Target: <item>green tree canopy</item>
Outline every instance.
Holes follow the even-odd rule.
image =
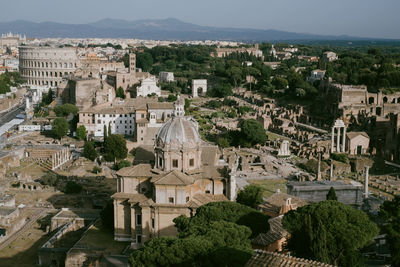
[[[52,126],[52,130],[55,137],[60,139],[68,133],[69,127],[68,121],[64,118],[56,118],[53,122]]]
[[[383,225],[382,229],[387,235],[387,239],[388,243],[391,253],[393,266],[400,266],[400,252],[399,254],[400,248],[400,196],[396,196],[392,201],[386,201],[381,205],[379,215],[387,222]]]
[[[126,95],[125,97],[125,93],[122,87],[118,87],[118,89],[116,91],[116,97],[118,97],[124,99],[125,99]]]
[[[259,204],[261,204],[263,200],[263,196],[262,195],[263,191],[261,187],[257,185],[252,184],[244,187],[244,189],[239,191],[236,201],[239,203],[256,209],[257,208]]]
[[[283,226],[290,232],[291,237],[288,241],[288,248],[295,253],[296,256],[315,260],[339,266],[363,266],[362,259],[359,249],[368,244],[378,233],[378,228],[368,217],[364,212],[353,208],[337,201],[325,201],[312,204],[287,212],[283,219]]]
[[[96,150],[92,141],[87,141],[86,143],[85,141],[83,153],[84,157],[85,157],[90,160],[94,161],[98,156],[98,152]]]
[[[112,161],[126,158],[128,150],[126,146],[126,141],[122,135],[119,135],[113,134],[109,136],[108,136],[104,143],[104,156],[107,161]]]
[[[251,145],[260,144],[264,144],[267,140],[267,136],[265,131],[261,123],[254,119],[249,119],[241,122],[239,126],[241,129],[241,133],[244,139],[248,141]]]
[[[218,137],[217,142],[218,146],[222,148],[225,148],[230,146],[230,143],[228,139],[224,137]]]
[[[235,87],[237,87],[240,82],[242,81],[243,77],[243,72],[241,68],[236,66],[233,66],[228,69],[227,73],[229,76]]]
[[[185,98],[185,103],[184,107],[185,111],[189,109],[190,108],[191,100],[187,98]]]
[[[78,140],[85,140],[87,135],[87,133],[86,129],[84,125],[80,125],[77,129],[76,132],[76,136]]]
[[[207,95],[214,97],[218,97],[222,98],[227,96],[231,96],[232,94],[232,88],[230,84],[228,83],[224,83],[216,86],[207,91]]]
[[[207,225],[215,221],[224,221],[231,222],[249,227],[251,230],[251,237],[255,237],[260,233],[265,233],[269,231],[268,216],[250,207],[234,202],[216,202],[212,203],[209,203],[198,208],[194,217],[190,218],[183,216],[177,217],[174,221],[181,235],[187,235],[188,233],[195,232],[199,229],[197,225]],[[191,227],[195,225],[197,227]]]
[[[246,105],[245,105],[238,107],[238,112],[242,115],[244,115],[249,112],[254,112],[254,110],[250,107]]]
[[[272,84],[274,85],[276,89],[286,89],[287,85],[288,87],[288,82],[285,78],[279,77],[274,77],[273,81],[272,79]]]
[[[137,65],[140,69],[141,67],[143,71],[150,71],[152,67],[153,63],[153,58],[151,54],[147,52],[142,52],[144,53],[138,53],[136,59]]]
[[[177,96],[173,94],[169,94],[167,100],[169,102],[175,102],[177,100]]]
[[[134,251],[131,255],[131,263],[135,266],[243,266],[251,256],[252,252],[249,237],[251,232],[248,227],[239,225],[235,223],[226,221],[211,221],[207,224],[199,223],[201,224],[194,223],[183,231],[182,227],[178,238],[165,237],[152,239],[148,242],[141,249]],[[190,220],[190,219],[183,216],[183,220]]]
[[[74,114],[74,115],[78,113],[79,111],[79,110],[75,105],[67,103],[68,104],[62,104],[64,105],[56,106],[54,109],[55,114],[56,112],[57,117],[65,117],[69,115],[70,114]]]

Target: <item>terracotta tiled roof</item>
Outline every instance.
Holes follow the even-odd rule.
[[[181,172],[175,170],[173,171],[162,175],[158,177],[152,178],[151,182],[155,184],[156,185],[189,185],[193,184],[194,181],[192,177],[185,174]]]
[[[347,135],[348,138],[351,139],[352,139],[360,135],[361,135],[369,139],[369,137],[367,133],[365,132],[348,132]]]
[[[274,218],[270,219],[269,220],[270,230],[266,233],[261,233],[255,238],[250,242],[253,244],[263,246],[267,246],[283,238],[284,238],[288,237],[289,233],[283,228],[282,223],[283,215]]]
[[[255,250],[255,252],[251,259],[247,262],[246,267],[304,267],[334,267],[331,265],[319,262],[306,259],[298,258],[290,256],[284,254],[269,252],[261,250]]]
[[[295,209],[306,205],[309,203],[306,201],[301,199],[294,196],[279,192],[275,193],[264,201],[265,202],[259,205],[259,206],[263,211],[267,211],[274,212],[279,214],[280,211],[282,207],[286,204],[286,200],[290,198],[291,200],[291,206]]]
[[[187,203],[189,207],[193,207],[196,208],[208,203],[213,202],[217,202],[228,201],[228,200],[225,195],[220,195],[202,194],[197,194]]]
[[[221,168],[219,168],[212,166],[206,166],[208,167],[203,167],[202,179],[203,178],[207,178],[205,179],[212,178],[223,178],[223,171],[225,171]]]
[[[148,109],[152,110],[153,109],[169,109],[173,110],[174,108],[173,103],[171,102],[151,102],[153,103],[148,103],[147,105]]]
[[[121,193],[116,193],[112,195],[112,197],[113,199],[126,200],[127,202],[135,204],[136,203],[140,203],[141,206],[148,206],[154,204],[153,200],[150,198],[149,198],[142,194],[137,194],[123,193],[119,192]]]
[[[150,177],[154,175],[151,171],[152,168],[150,164],[140,164],[138,165],[122,168],[117,173],[118,176],[129,177]]]

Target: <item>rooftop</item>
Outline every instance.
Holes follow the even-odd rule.
[[[136,165],[128,167],[127,167],[120,169],[117,173],[118,176],[131,177],[149,177],[154,176],[154,173],[151,172],[152,166],[149,164],[138,164],[140,165]]]
[[[351,139],[352,139],[360,135],[365,137],[369,139],[369,137],[367,133],[365,132],[348,132],[347,135],[348,138]]]
[[[11,214],[17,210],[19,208],[11,207],[6,207],[2,206],[1,208],[0,206],[0,216],[7,216]]]
[[[269,219],[270,230],[266,233],[261,233],[255,238],[250,242],[253,244],[263,246],[267,246],[283,238],[285,238],[290,234],[283,228],[282,223],[283,215],[277,217]]]
[[[246,263],[245,267],[304,267],[334,267],[331,265],[319,262],[306,259],[293,257],[288,255],[260,250],[255,250],[255,252],[251,259]]]
[[[338,188],[345,189],[349,189],[357,187],[361,187],[363,186],[359,183],[354,181],[328,181],[324,180],[326,181],[314,181],[296,182],[294,181],[288,182],[287,187],[291,187],[295,189],[301,189],[299,188],[314,190],[312,189],[316,187],[330,189],[330,187],[334,187],[336,189],[340,189]]]
[[[187,175],[179,171],[174,170],[166,174],[164,174],[158,177],[152,178],[151,182],[155,184],[156,185],[189,185],[193,184],[194,180],[193,177]]]
[[[308,202],[304,200],[291,195],[279,192],[276,192],[268,198],[261,204],[258,206],[263,210],[279,213],[281,209],[286,203],[287,199],[291,199],[291,205],[295,208],[301,207],[306,205],[309,203]]]
[[[62,208],[61,211],[56,214],[53,218],[54,219],[63,219],[67,218],[70,219],[77,218],[81,218],[86,219],[93,220],[99,217],[99,210],[89,209],[76,209]]]

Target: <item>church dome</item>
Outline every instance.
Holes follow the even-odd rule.
[[[198,132],[198,126],[197,122],[193,119],[189,117],[181,117],[173,117],[162,126],[159,130],[156,139],[156,146],[163,147],[166,145],[191,146],[195,145],[201,142],[201,138]]]
[[[202,142],[198,130],[198,125],[197,121],[190,117],[185,117],[184,104],[186,103],[178,96],[177,100],[174,104],[174,112],[172,118],[163,125],[159,130],[156,137],[156,146],[163,148],[167,146],[169,147],[178,148],[183,146],[186,147],[194,147],[198,145]]]

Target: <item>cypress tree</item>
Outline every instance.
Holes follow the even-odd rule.
[[[107,138],[107,128],[105,124],[103,130],[104,142],[105,142]]]
[[[326,197],[327,200],[333,200],[337,201],[338,200],[334,189],[335,188],[331,187]]]

